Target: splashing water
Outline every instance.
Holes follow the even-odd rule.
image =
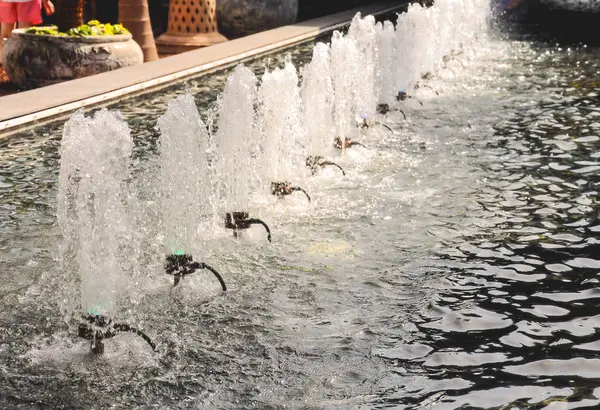
[[[240,273],[236,291],[197,310],[197,288],[190,291],[190,309],[181,309],[169,299],[159,304],[148,280],[137,285],[142,298],[139,309],[155,328],[159,344],[169,347],[168,360],[131,370],[120,365],[142,348],[118,355],[119,365],[99,365],[77,358],[78,370],[56,371],[47,362],[27,363],[23,351],[39,344],[38,331],[52,346],[66,337],[45,326],[46,312],[37,310],[46,299],[31,293],[14,313],[6,309],[2,321],[0,350],[5,378],[0,377],[0,388],[11,403],[37,402],[78,407],[93,400],[99,406],[131,407],[148,400],[172,408],[182,398],[202,392],[191,399],[196,407],[261,406],[308,406],[354,405],[368,400],[368,406],[399,405],[434,399],[429,390],[417,392],[424,384],[439,386],[439,369],[485,386],[469,364],[464,372],[445,346],[462,353],[472,352],[458,335],[460,329],[484,322],[486,314],[473,318],[471,290],[457,302],[434,300],[438,259],[420,258],[440,242],[428,233],[441,222],[461,232],[466,223],[457,217],[463,204],[482,191],[472,188],[487,174],[471,173],[469,156],[473,137],[463,140],[457,123],[449,129],[460,135],[450,139],[448,131],[430,131],[437,125],[465,120],[467,111],[449,113],[457,101],[478,107],[477,100],[461,92],[467,84],[458,77],[453,92],[424,107],[420,118],[385,141],[378,141],[378,130],[368,132],[378,154],[350,164],[355,174],[332,190],[319,178],[312,179],[310,189],[324,193],[308,215],[294,215],[281,226],[283,235],[271,255],[259,252],[251,258],[234,242],[220,260],[233,260]],[[302,96],[305,109],[302,113],[294,66],[266,74],[256,101],[260,117],[254,118],[243,85],[256,84],[241,68],[237,70],[222,100],[223,106],[217,135],[218,167],[237,154],[258,155],[243,176],[238,163],[226,173],[212,171],[207,158],[210,139],[190,94],[175,99],[159,123],[161,131],[158,184],[160,222],[140,214],[136,223],[148,224],[146,242],[154,244],[160,232],[168,251],[178,254],[210,251],[202,244],[213,207],[209,203],[218,187],[232,188],[220,198],[243,208],[246,195],[239,182],[255,173],[285,177],[306,169],[303,163],[306,153],[328,140],[327,127],[302,132],[312,119],[307,113],[313,104],[332,108],[334,117],[325,113],[317,120],[323,124],[333,121],[336,136],[352,137],[358,133],[355,120],[362,73],[355,70],[363,56],[355,39],[337,33],[332,40],[330,65],[334,98],[320,100],[321,89],[303,82]],[[65,133],[77,131],[65,140],[61,177],[59,221],[69,245],[65,247],[65,274],[78,271],[80,262],[89,271],[80,280],[94,285],[81,288],[87,311],[109,314],[125,302],[118,296],[134,287],[127,283],[129,265],[119,257],[128,251],[127,233],[133,226],[128,217],[128,168],[131,143],[117,116],[93,126],[84,124],[81,116],[74,116]],[[376,29],[379,54],[372,57],[381,89],[371,85],[382,103],[394,94],[382,95],[384,86],[396,93],[403,81],[414,84],[425,70],[442,66],[442,58],[477,34],[478,11],[469,8],[484,1],[438,0],[435,8],[426,13],[413,8],[398,19],[405,27],[395,31],[389,22]],[[325,44],[315,51],[312,70],[326,62]],[[488,334],[494,344],[482,342],[483,349],[503,349],[495,329]],[[240,134],[256,136],[246,148],[226,146],[228,141],[243,141]],[[431,352],[426,364],[414,359],[413,347]],[[413,143],[431,137],[431,149],[410,151]],[[288,390],[292,382],[313,393],[308,399]],[[390,317],[401,315],[407,326],[390,330]],[[87,303],[98,295],[99,288],[112,290],[100,300],[110,304]],[[146,256],[160,253],[154,250],[131,257],[132,263],[143,264]],[[482,368],[491,381],[500,364]],[[408,42],[400,53],[399,38],[418,39],[419,45]],[[63,275],[54,275],[42,285],[64,281]],[[152,168],[152,152],[138,164]],[[418,30],[437,33],[430,39],[417,35]],[[44,377],[44,388],[30,389],[40,377]],[[432,337],[447,344],[428,347]],[[415,57],[409,47],[426,47]],[[497,107],[492,94],[484,107]],[[444,356],[452,366],[434,362]],[[97,389],[96,380],[112,390]],[[236,123],[230,111],[240,109]],[[291,215],[286,203],[278,208]],[[198,326],[199,320],[216,326]],[[50,392],[68,392],[68,398]],[[485,127],[491,122],[479,115]],[[474,276],[465,269],[466,281]],[[466,218],[483,220],[478,214]],[[431,300],[433,308],[422,306]]]
[[[306,129],[310,155],[323,155],[330,151],[335,135],[335,129],[333,123],[333,105],[334,101],[330,52],[329,44],[319,43],[314,47],[312,61],[302,70],[302,93],[304,121]]]
[[[263,75],[262,82],[259,92],[259,100],[261,104],[259,108],[259,125],[262,137],[263,155],[259,166],[264,169],[262,177],[268,178],[262,182],[268,183],[275,181],[297,180],[304,168],[303,162],[307,155],[306,150],[305,131],[302,125],[300,95],[298,84],[298,78],[295,66],[288,62],[283,69],[276,69]]]
[[[133,146],[129,128],[119,114],[102,110],[92,118],[87,118],[79,111],[65,124],[61,148],[61,164],[59,177],[57,217],[64,239],[61,255],[63,272],[68,275],[75,271],[79,271],[81,295],[80,305],[85,314],[114,315],[118,298],[123,287],[127,266],[125,261],[131,238],[131,226],[128,212],[129,192],[127,181],[130,176],[130,157]],[[78,304],[71,293],[68,309],[72,311]]]
[[[355,98],[358,81],[358,75],[356,67],[359,66],[360,54],[358,47],[354,39],[346,37],[337,31],[333,33],[331,44],[331,64],[333,69],[334,103],[334,122],[337,136],[343,139],[354,137],[357,133],[356,121],[354,115],[356,109]]]
[[[209,172],[207,158],[209,138],[205,125],[200,117],[192,95],[188,93],[178,97],[169,103],[166,113],[160,117],[158,124],[161,134],[159,139],[160,165],[159,181],[162,218],[162,226],[165,238],[166,253],[182,252],[197,255],[202,238],[201,231],[207,228],[207,224],[212,222]]]
[[[355,97],[356,101],[355,111],[356,118],[366,118],[376,113],[376,108],[378,101],[378,94],[376,91],[376,87],[379,81],[378,58],[379,53],[378,44],[377,32],[375,28],[375,18],[371,15],[361,18],[361,14],[357,13],[353,20],[348,32],[348,37],[354,39],[358,48],[359,57],[357,61],[359,65],[350,67],[360,75],[355,85],[356,89]]]
[[[218,164],[218,173],[222,179],[219,198],[223,212],[248,211],[248,202],[251,188],[256,185],[257,178],[254,160],[256,155],[253,142],[255,115],[254,105],[257,92],[257,78],[249,68],[239,65],[227,80],[222,98],[222,102],[219,113],[219,124],[215,140],[215,146]]]
[[[378,67],[379,73],[376,90],[379,97],[378,101],[381,103],[390,104],[394,102],[395,93],[394,63],[396,51],[395,44],[395,29],[393,23],[389,21],[382,23],[377,23],[376,28],[377,32],[379,55]]]

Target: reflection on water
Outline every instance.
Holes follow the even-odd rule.
[[[348,174],[343,180],[334,171],[314,177],[307,188],[315,198],[309,209],[303,201],[283,201],[269,209],[278,236],[271,245],[263,241],[237,243],[228,234],[207,240],[212,260],[226,271],[231,292],[221,296],[211,280],[192,282],[187,295],[168,296],[168,280],[157,272],[154,282],[140,284],[146,331],[160,344],[155,356],[133,338],[116,338],[101,361],[86,356],[87,343],[73,339],[62,325],[53,292],[61,283],[53,257],[59,235],[55,226],[56,184],[60,123],[4,141],[0,169],[2,269],[0,273],[0,408],[75,408],[104,407],[219,408],[428,408],[443,409],[466,408],[595,408],[600,405],[598,282],[600,263],[598,193],[600,106],[595,78],[600,68],[600,51],[584,47],[568,49],[537,42],[488,39],[459,56],[466,68],[453,61],[430,84],[440,95],[423,88],[418,95],[424,106],[410,100],[404,108],[409,121],[390,113],[385,120],[396,132],[371,128],[364,139],[369,149],[350,150],[339,162]],[[156,94],[150,99],[138,98],[143,109],[122,105],[136,139],[137,169],[153,161],[156,119],[171,95]],[[192,88],[203,108],[211,91],[203,79]]]

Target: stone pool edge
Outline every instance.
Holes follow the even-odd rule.
[[[383,1],[373,5],[357,8],[310,20],[262,32],[208,47],[183,53],[158,60],[101,74],[0,97],[0,139],[7,137],[14,133],[42,123],[55,120],[80,108],[100,106],[137,94],[141,94],[165,87],[179,80],[202,73],[207,73],[306,41],[349,24],[356,12],[377,15],[394,12],[406,8],[408,1]]]

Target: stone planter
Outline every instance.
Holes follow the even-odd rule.
[[[217,18],[219,25],[219,31],[229,37],[239,37],[278,27],[295,23],[298,12],[298,0],[263,0],[259,1],[251,0],[217,0]]]
[[[14,83],[23,88],[35,88],[109,71],[123,67],[135,65],[143,63],[143,53],[138,44],[133,41],[130,34],[126,34],[110,36],[74,37],[33,34],[24,33],[24,29],[15,29],[3,48],[2,58],[7,74]]]

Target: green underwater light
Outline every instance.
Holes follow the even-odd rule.
[[[102,314],[99,311],[94,308],[88,308],[88,314],[96,316],[100,316]]]

